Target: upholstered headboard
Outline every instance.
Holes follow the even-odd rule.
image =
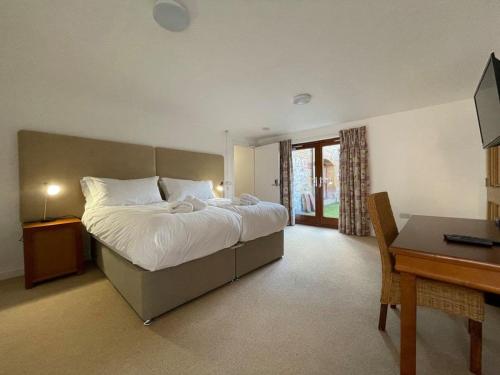
[[[215,187],[224,180],[224,157],[221,155],[193,152],[162,148],[156,148],[156,172],[159,177],[167,177],[183,179],[200,180],[211,180]]]
[[[50,200],[47,215],[57,217],[68,215],[81,216],[84,210],[84,199],[79,182],[81,177],[86,176],[106,177],[122,179],[129,179],[155,176],[155,154],[154,147],[54,134],[22,130],[18,134],[20,187],[20,217],[23,222],[42,219],[43,211],[44,183],[53,183],[61,186],[61,191],[56,198]]]
[[[193,152],[116,142],[24,130],[18,132],[20,189],[20,217],[23,222],[38,220],[43,217],[44,195],[44,183],[61,185],[61,192],[54,199],[50,199],[47,216],[56,217],[71,215],[81,217],[84,210],[84,200],[79,181],[84,176],[106,177],[121,179],[131,179],[155,176],[197,180],[212,180],[215,186],[224,180],[224,159],[222,155]]]

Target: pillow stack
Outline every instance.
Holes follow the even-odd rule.
[[[203,201],[215,198],[212,181],[207,180],[201,181],[186,180],[169,178],[164,177],[160,179],[160,186],[166,197],[168,202],[181,201],[185,199],[186,197],[191,196]]]
[[[86,201],[86,209],[94,207],[106,206],[141,205],[161,202],[162,198],[158,186],[158,176],[140,179],[122,180],[106,178],[88,177],[83,177],[80,182]]]

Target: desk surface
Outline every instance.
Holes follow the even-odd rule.
[[[491,248],[452,243],[447,243],[442,236],[445,234],[457,234],[485,238],[495,241],[500,241],[500,228],[496,227],[494,222],[483,220],[438,217],[426,216],[412,216],[391,246],[391,251],[397,251],[398,249],[424,253],[437,257],[450,258],[455,258],[477,262],[500,267],[500,247],[496,246]]]

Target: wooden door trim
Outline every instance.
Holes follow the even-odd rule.
[[[318,210],[317,203],[316,174],[316,150],[315,145],[311,142],[306,143],[301,143],[296,145],[292,145],[292,150],[311,149],[314,151],[315,162],[314,169],[314,179],[313,181],[314,187],[313,187],[315,199],[314,201],[315,207],[314,215],[307,215],[295,214],[295,222],[299,224],[309,225],[313,226],[317,226],[317,220],[318,222],[317,216]],[[293,186],[292,189],[293,191]]]
[[[499,147],[495,147],[488,149],[487,155],[488,161],[488,186],[493,187],[500,187],[500,168],[499,161],[500,157],[499,152]]]
[[[487,149],[487,177],[486,181],[487,189],[487,219],[494,220],[500,216],[500,147],[499,146]]]
[[[336,145],[340,144],[340,137],[321,140],[292,144],[292,150],[313,149],[315,157],[315,163],[314,167],[315,171],[315,179],[316,179],[314,188],[315,200],[315,215],[313,216],[296,214],[295,219],[296,223],[314,226],[327,227],[337,229],[338,227],[338,218],[328,218],[323,216],[323,209],[322,186],[316,182],[323,173],[322,168],[322,147],[325,146]]]
[[[323,140],[298,143],[292,144],[292,149],[313,148],[317,146],[331,145],[340,144],[340,139],[341,138],[337,137],[335,138],[331,138]]]
[[[321,224],[322,220],[323,212],[322,189],[322,184],[319,183],[321,177],[323,172],[322,169],[322,147],[319,143],[314,147],[315,157],[315,174],[316,178],[315,189],[316,214],[317,224]]]

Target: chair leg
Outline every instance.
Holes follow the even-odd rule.
[[[397,307],[397,305],[393,304],[391,304],[390,307],[392,309],[396,309]]]
[[[469,330],[471,343],[470,344],[470,371],[474,374],[479,375],[481,374],[482,340],[482,323],[480,322],[469,319]]]
[[[385,331],[387,314],[388,304],[381,304],[380,307],[379,323],[378,328],[381,331]]]

